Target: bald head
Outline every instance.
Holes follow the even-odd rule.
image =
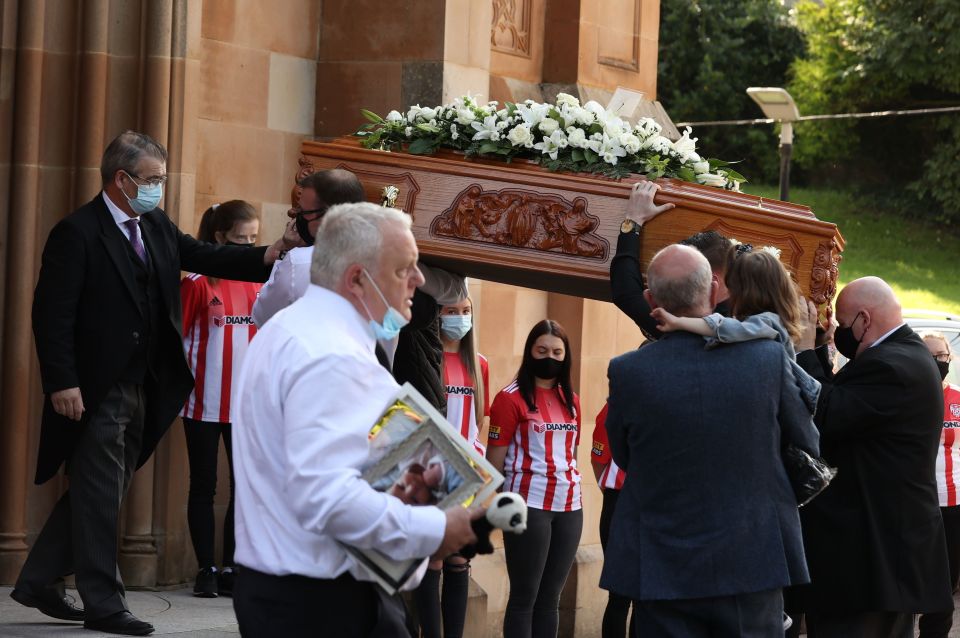
[[[697,250],[688,246],[675,244],[666,247],[657,253],[651,261],[647,269],[648,289],[645,293],[649,304],[654,307],[658,306],[677,316],[700,317],[707,315],[713,310],[716,293],[716,286],[712,279],[711,267],[706,258]]]
[[[348,170],[340,169],[330,169],[316,172],[305,177],[298,184],[305,189],[313,189],[317,199],[317,208],[325,209],[338,204],[365,202],[365,195],[363,187],[356,175]]]
[[[836,308],[836,317],[839,324],[845,327],[853,327],[855,337],[862,339],[858,353],[875,343],[878,339],[903,323],[902,308],[892,288],[881,278],[869,276],[855,280],[843,288],[837,299]],[[862,316],[858,322],[857,315]]]

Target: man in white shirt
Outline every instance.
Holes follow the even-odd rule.
[[[412,296],[423,278],[417,266],[418,251],[410,229],[410,218],[399,211],[361,203],[337,206],[327,211],[316,243],[311,270],[312,283],[302,297],[273,318],[252,342],[237,386],[238,412],[234,424],[234,460],[236,471],[236,561],[241,566],[234,595],[235,609],[243,636],[348,636],[405,635],[403,625],[383,626],[386,618],[402,619],[394,598],[387,598],[339,543],[361,548],[375,548],[399,560],[445,556],[474,541],[469,519],[480,514],[456,507],[446,513],[432,506],[410,506],[373,488],[360,478],[360,468],[368,457],[368,431],[399,387],[374,354],[376,336],[388,324],[409,320]]]

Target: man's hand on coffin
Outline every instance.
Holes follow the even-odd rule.
[[[440,560],[458,552],[461,548],[476,543],[477,539],[471,524],[472,520],[484,517],[485,511],[479,507],[464,508],[460,507],[453,507],[445,511],[446,523],[443,539],[438,549],[431,558],[435,560]]]
[[[795,345],[797,352],[814,349],[817,345],[818,313],[818,308],[812,301],[806,300],[805,307],[801,315],[802,332],[798,341]]]
[[[661,186],[651,181],[642,181],[633,185],[625,212],[625,217],[641,226],[658,215],[675,207],[671,202],[657,206],[654,202],[654,197]]]

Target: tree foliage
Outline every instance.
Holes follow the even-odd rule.
[[[789,88],[803,114],[837,113],[926,108],[960,105],[960,6],[956,0],[824,0],[818,3],[808,0],[797,5],[797,21],[807,40],[808,54],[793,63]],[[933,212],[942,222],[960,221],[960,112],[947,115],[803,122],[797,126],[796,160],[812,178],[825,181],[854,179],[872,190],[885,189],[898,194],[898,204]]]
[[[760,111],[744,91],[751,86],[784,86],[789,65],[804,51],[803,38],[779,0],[662,0],[661,5],[658,74],[658,97],[674,121],[726,120],[762,117]],[[717,157],[744,161],[740,172],[757,181],[776,181],[778,172],[777,137],[771,126],[751,127],[701,127],[696,129],[701,148],[709,148]]]

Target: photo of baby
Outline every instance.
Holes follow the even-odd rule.
[[[406,504],[425,505],[436,505],[461,485],[464,480],[456,471],[437,451],[433,443],[428,440],[423,442],[413,455],[396,466],[373,483],[373,487],[379,491],[384,491],[398,498]]]

